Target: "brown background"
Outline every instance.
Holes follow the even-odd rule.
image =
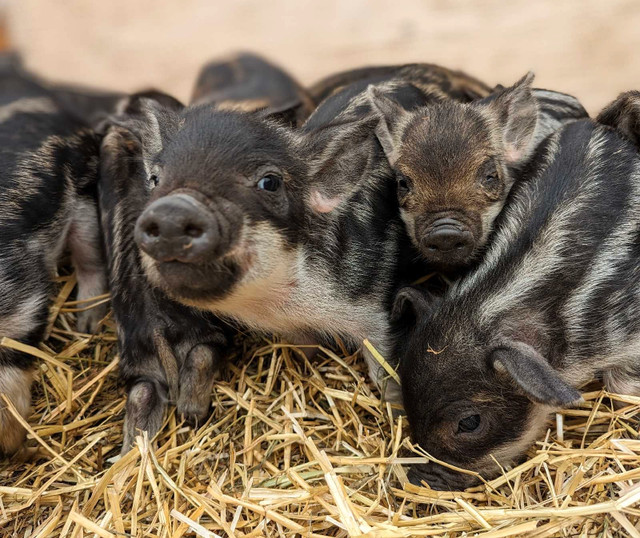
[[[343,0],[242,0],[222,2],[207,0],[164,1],[160,0],[4,0],[8,13],[8,29],[11,42],[23,52],[29,66],[54,79],[79,82],[128,91],[152,84],[185,100],[199,66],[209,58],[238,50],[256,50],[286,66],[306,84],[330,72],[364,64],[426,61],[462,68],[490,83],[511,83],[530,69],[536,70],[538,85],[576,94],[593,113],[624,89],[640,89],[640,0],[512,0],[506,3],[493,0]]]

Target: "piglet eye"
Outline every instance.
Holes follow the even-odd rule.
[[[398,176],[397,181],[398,195],[403,196],[407,195],[410,191],[410,187],[409,182],[406,177],[400,176]]]
[[[475,431],[480,425],[481,419],[479,414],[475,414],[466,417],[460,420],[458,424],[458,428],[457,433],[466,433]]]
[[[282,179],[280,175],[274,174],[267,174],[259,180],[257,185],[258,189],[267,191],[272,192],[279,190],[282,184]]]
[[[493,171],[495,172],[490,173],[485,176],[483,180],[483,184],[488,188],[492,188],[496,187],[499,181],[499,177],[497,173],[498,172]]]

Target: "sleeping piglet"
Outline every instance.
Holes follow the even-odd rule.
[[[403,289],[396,298],[394,315],[398,336],[395,351],[399,357],[403,397],[414,441],[433,457],[454,466],[478,472],[487,479],[500,472],[499,466],[514,464],[543,431],[550,411],[581,402],[579,387],[595,378],[602,378],[608,391],[640,395],[640,240],[640,154],[636,144],[640,133],[640,93],[623,94],[599,116],[600,123],[585,119],[567,125],[544,141],[535,153],[530,164],[517,181],[484,258],[477,268],[448,290],[438,307],[413,288]],[[434,489],[462,489],[475,483],[475,477],[434,463],[412,467],[409,478],[416,483],[425,481]],[[461,159],[468,145],[451,147],[451,160]]]

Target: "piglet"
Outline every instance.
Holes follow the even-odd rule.
[[[289,210],[296,220],[298,211],[284,203],[274,193],[282,184],[274,161],[281,156],[275,150],[289,141],[277,136],[284,125],[294,125],[310,113],[310,102],[302,88],[285,72],[258,56],[243,54],[228,60],[213,61],[203,67],[193,91],[193,105],[186,107],[168,95],[153,91],[138,93],[120,102],[118,114],[105,124],[99,191],[114,316],[117,321],[120,356],[120,377],[126,387],[127,399],[122,452],[129,450],[141,430],[153,435],[160,429],[168,402],[175,403],[178,414],[195,426],[206,418],[210,407],[212,386],[224,362],[229,335],[229,321],[221,322],[209,308],[202,308],[208,301],[223,298],[230,291],[239,275],[253,265],[257,287],[268,283],[270,269],[278,263],[279,245],[269,236],[270,204],[276,211],[276,226],[288,227]],[[261,177],[248,180],[237,173],[257,151]],[[241,250],[237,240],[240,233],[253,250],[247,258],[232,254]],[[252,122],[261,125],[265,114],[278,118],[261,132],[253,128]],[[266,315],[258,308],[249,308],[254,316]],[[156,260],[163,271],[160,277],[155,268]],[[267,141],[273,130],[276,134],[272,142]],[[234,118],[249,118],[237,124]],[[269,262],[261,268],[262,256]]]
[[[428,63],[413,63],[411,64],[375,66],[361,67],[329,75],[318,81],[309,87],[308,92],[316,107],[325,100],[348,90],[351,96],[366,89],[368,85],[388,82],[392,80],[410,82],[425,95],[453,99],[459,102],[469,102],[485,97],[491,93],[491,87],[467,73]]]
[[[8,337],[36,347],[44,338],[47,325],[49,301],[54,289],[53,282],[58,262],[64,250],[69,248],[77,279],[77,297],[87,309],[77,314],[77,330],[84,333],[93,331],[106,312],[104,304],[90,309],[91,298],[106,293],[106,281],[97,214],[96,193],[99,141],[94,132],[65,113],[51,93],[10,64],[0,72],[0,246],[0,337]],[[18,413],[27,418],[30,409],[34,356],[3,347],[0,351],[0,390],[14,405]],[[0,403],[0,453],[9,454],[20,448],[26,432],[2,401]]]

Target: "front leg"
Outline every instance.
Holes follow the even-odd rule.
[[[383,400],[395,404],[402,404],[402,394],[400,384],[391,376],[372,352],[367,347],[363,345],[362,354],[367,364],[370,379],[376,384],[382,395]],[[381,351],[386,349],[384,346],[372,344],[378,353],[386,360],[389,355]],[[393,368],[390,362],[387,363]]]
[[[159,431],[162,425],[165,410],[167,406],[167,397],[166,388],[154,378],[138,377],[128,389],[123,432],[123,442],[121,454],[125,454],[134,446],[136,437],[145,430],[151,438]]]
[[[105,294],[107,290],[107,277],[106,264],[102,250],[96,202],[91,196],[80,196],[75,208],[67,238],[67,243],[76,272],[77,284],[77,301],[84,301],[79,306],[84,309],[77,314],[77,331],[84,333],[91,333],[95,331],[99,322],[107,314],[107,304],[96,304],[89,299]]]
[[[132,294],[137,298],[132,306],[124,312],[121,293],[114,289],[113,298],[114,315],[118,324],[119,343],[121,352],[120,375],[127,387],[127,397],[123,453],[131,448],[141,431],[146,431],[151,438],[161,429],[165,411],[169,403],[175,403],[179,414],[194,425],[205,419],[209,413],[213,384],[223,362],[226,337],[215,318],[175,303],[154,290],[147,289],[145,293]],[[133,316],[131,308],[137,308]],[[150,311],[158,314],[150,316]]]
[[[151,320],[143,314],[147,307],[153,308],[154,304],[144,300],[144,294],[140,299],[138,306],[144,305],[138,312],[141,317],[121,312],[120,296],[116,291],[113,302],[114,316],[118,325],[118,345],[120,352],[120,378],[126,388],[127,398],[125,413],[122,454],[128,452],[135,443],[135,438],[145,430],[151,438],[160,430],[170,397],[170,387],[158,348],[157,320],[153,316]],[[166,363],[168,358],[164,357]]]
[[[167,341],[171,343],[177,362],[177,370],[176,402],[178,414],[194,426],[207,418],[210,409],[213,385],[220,373],[224,360],[227,338],[221,322],[213,316],[174,303],[171,312],[171,329],[166,332]]]
[[[213,385],[220,372],[221,359],[219,350],[208,344],[197,344],[188,352],[180,370],[180,381],[177,405],[177,412],[195,427],[209,415]]]

